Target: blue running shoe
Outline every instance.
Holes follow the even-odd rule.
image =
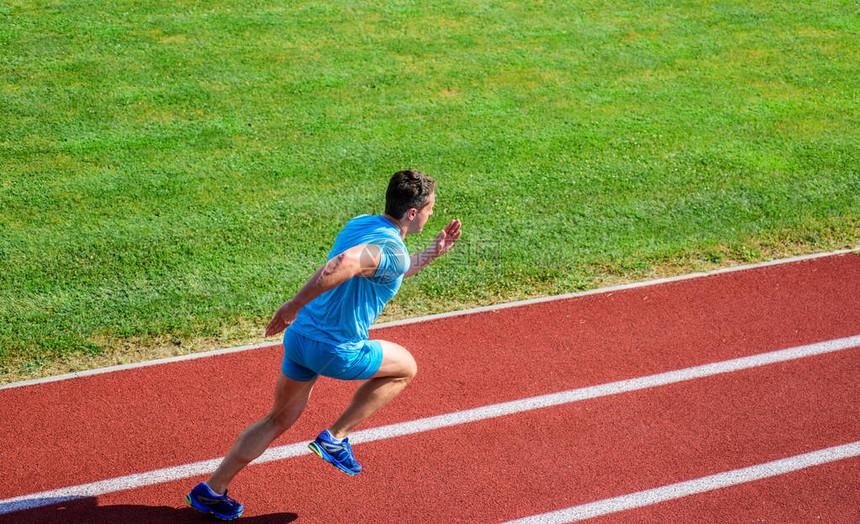
[[[199,483],[185,498],[186,502],[193,508],[222,520],[232,520],[237,518],[243,513],[244,509],[243,505],[232,499],[227,496],[227,492],[220,496],[216,495],[205,483]]]
[[[356,461],[349,443],[348,438],[344,438],[340,443],[336,443],[328,430],[324,430],[308,447],[316,454],[339,469],[351,475],[356,475],[361,472],[362,468],[360,464]]]

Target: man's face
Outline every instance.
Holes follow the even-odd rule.
[[[429,218],[433,213],[433,207],[435,203],[435,193],[431,193],[427,203],[423,208],[418,211],[410,226],[410,233],[418,233],[422,231],[424,226]]]

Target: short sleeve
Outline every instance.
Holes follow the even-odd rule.
[[[405,248],[399,243],[392,241],[373,242],[380,248],[380,261],[376,272],[374,278],[388,282],[404,276],[410,267],[410,260],[409,255]]]

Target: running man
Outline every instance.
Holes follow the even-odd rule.
[[[434,209],[436,180],[416,170],[396,172],[390,180],[386,194],[385,214],[381,215],[363,215],[350,220],[337,236],[327,262],[320,267],[296,295],[280,307],[266,329],[266,337],[284,332],[284,358],[276,386],[272,411],[265,417],[246,428],[208,481],[197,485],[186,498],[187,503],[196,509],[227,520],[239,517],[245,508],[227,495],[228,484],[249,463],[262,454],[272,442],[294,424],[305,408],[318,375],[345,380],[365,380],[357,389],[350,404],[335,422],[308,445],[316,454],[347,474],[356,475],[362,466],[356,461],[347,437],[352,430],[396,396],[415,376],[417,368],[414,358],[404,347],[388,341],[368,339],[368,329],[400,287],[403,278],[413,275],[450,250],[461,234],[460,220],[452,220],[424,251],[410,256],[403,241],[407,235],[421,232]]]

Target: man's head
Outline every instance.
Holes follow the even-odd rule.
[[[435,201],[435,191],[436,183],[433,178],[414,169],[396,172],[390,180],[386,194],[386,201],[385,214],[408,226],[407,234],[420,232],[432,212]]]

